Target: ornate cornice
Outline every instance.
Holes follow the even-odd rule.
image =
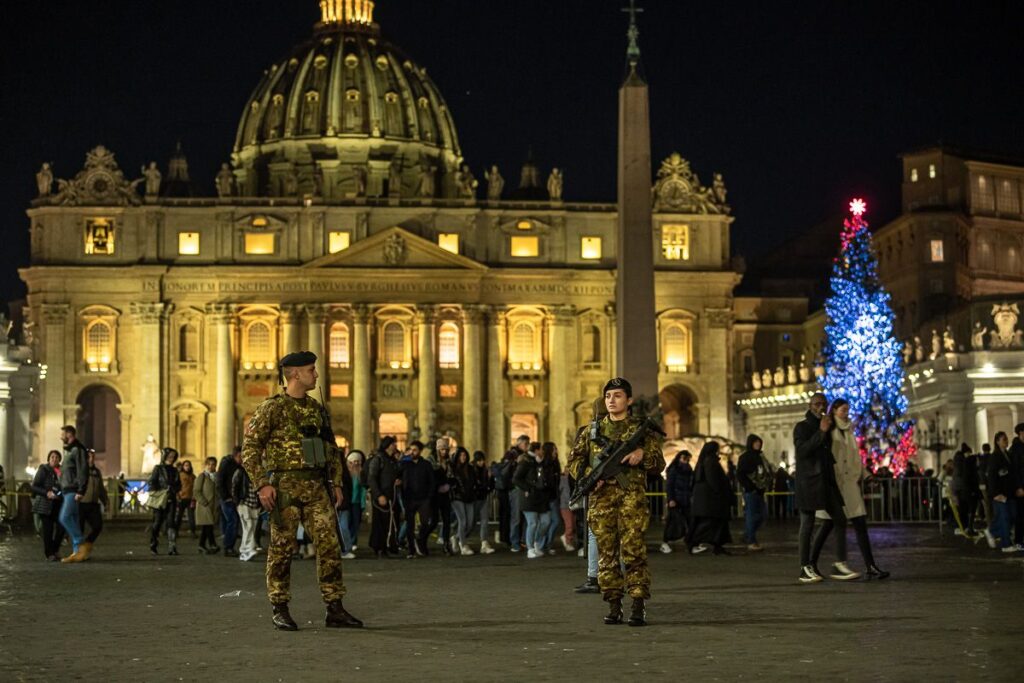
[[[63,325],[65,322],[70,311],[70,306],[67,304],[42,304],[40,308],[41,310],[41,315],[44,325]]]
[[[147,303],[137,302],[132,302],[129,306],[129,313],[134,324],[159,324],[164,313],[165,305],[161,302],[151,302]]]

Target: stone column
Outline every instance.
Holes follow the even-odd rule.
[[[552,308],[547,318],[549,346],[548,353],[548,435],[550,440],[555,443],[563,457],[567,456],[570,445],[568,444],[570,425],[570,373],[568,354],[570,330],[573,320],[575,310],[573,306],[558,306]]]
[[[481,326],[483,314],[480,306],[469,305],[463,307],[463,356],[462,360],[463,376],[463,432],[461,441],[466,448],[472,451],[484,449],[483,432],[482,360],[481,337]]]
[[[329,387],[330,379],[327,373],[327,359],[325,355],[325,323],[327,316],[326,306],[319,304],[308,304],[304,306],[307,319],[308,341],[308,350],[317,356],[316,370],[319,377],[318,385],[323,387],[325,400],[329,395]],[[312,394],[318,397],[320,391],[315,389]]]
[[[167,445],[166,435],[161,432],[161,356],[161,320],[165,304],[158,302],[137,303],[133,301],[129,306],[129,315],[134,331],[134,347],[132,356],[135,366],[132,376],[130,401],[133,405],[133,416],[128,443],[128,453],[133,453],[141,448],[149,434],[153,434],[160,446]]]
[[[236,416],[235,395],[237,372],[232,345],[232,340],[235,324],[234,317],[235,307],[230,304],[210,304],[205,307],[213,325],[216,344],[216,437],[215,446],[217,458],[230,453],[236,444]]]
[[[9,401],[7,396],[0,398],[0,464],[3,468],[4,477],[12,481],[17,475],[14,470],[13,459],[9,441],[10,431],[8,428],[8,419],[9,421],[8,409]],[[9,493],[14,491],[13,485],[6,486],[6,489]],[[3,500],[4,503],[10,504],[8,500]],[[9,511],[15,508],[8,507]]]
[[[49,449],[46,445],[56,443],[60,437],[60,429],[64,424],[65,363],[67,358],[74,358],[78,346],[75,342],[76,337],[67,330],[67,323],[70,307],[66,304],[42,304],[41,309],[43,332],[43,356],[40,363],[45,369],[45,378],[41,383],[42,391],[41,412],[39,422],[39,432],[36,446],[35,463],[45,462],[45,455]],[[74,373],[74,359],[71,366],[69,370]]]
[[[975,447],[979,453],[984,443],[989,443],[988,411],[986,407],[977,407],[975,415]]]
[[[436,414],[436,368],[437,364],[435,340],[436,330],[435,318],[437,313],[432,305],[418,306],[416,317],[418,333],[418,406],[417,425],[420,435],[420,439],[425,442],[432,436]]]
[[[352,446],[369,454],[377,445],[371,442],[373,434],[371,397],[372,379],[372,362],[369,349],[369,321],[371,317],[370,307],[364,304],[353,305],[353,386],[352,390],[353,404],[353,423]]]
[[[487,411],[488,418],[487,439],[490,460],[500,458],[510,445],[505,432],[505,375],[504,371],[506,318],[504,309],[494,305],[487,313],[487,386],[488,390]]]
[[[282,343],[283,347],[280,353],[281,357],[293,352],[301,350],[299,336],[299,325],[300,307],[295,305],[282,305],[280,308],[281,313],[282,337]]]
[[[693,344],[693,355],[699,359],[699,366],[694,358],[689,359],[691,366],[695,365],[700,375],[716,379],[708,383],[707,422],[702,419],[700,428],[710,434],[728,434],[733,405],[732,400],[728,353],[732,322],[732,309],[719,309],[705,308],[704,313],[704,321],[707,325],[700,325],[701,333],[698,344]]]

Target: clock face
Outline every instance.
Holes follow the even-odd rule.
[[[109,174],[102,172],[97,172],[90,178],[88,186],[93,194],[101,196],[107,194],[113,186],[113,179]]]
[[[679,180],[673,180],[664,185],[661,193],[662,199],[665,203],[671,206],[676,206],[682,204],[689,193],[689,188],[685,183]]]

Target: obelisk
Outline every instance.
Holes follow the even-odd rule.
[[[627,74],[619,92],[618,174],[618,225],[616,294],[617,330],[617,374],[631,381],[634,396],[641,396],[654,400],[658,394],[658,361],[657,357],[653,257],[650,132],[648,87],[641,68],[637,15],[640,11],[631,0],[630,7],[624,10],[630,15],[627,57]]]

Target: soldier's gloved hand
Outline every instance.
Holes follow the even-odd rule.
[[[273,510],[276,502],[276,490],[273,486],[265,485],[258,490],[257,494],[262,507],[269,512]]]

